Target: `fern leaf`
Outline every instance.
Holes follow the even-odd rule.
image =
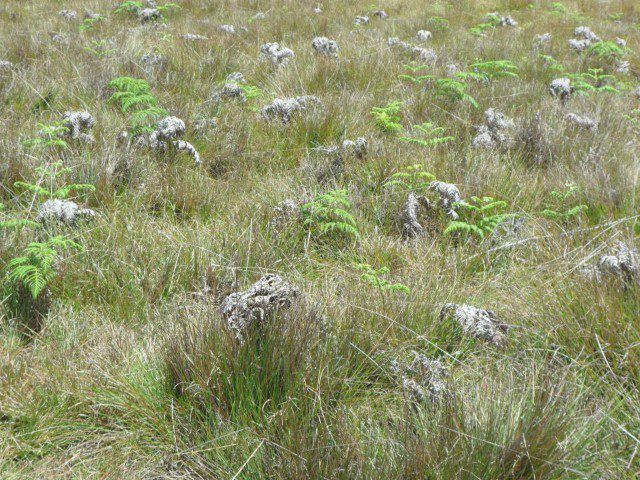
[[[51,192],[48,190],[38,185],[18,181],[14,183],[14,188],[22,188],[28,191],[30,191],[40,196],[49,197],[51,196]]]

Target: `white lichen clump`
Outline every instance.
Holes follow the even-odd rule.
[[[429,185],[429,190],[436,192],[440,197],[440,204],[445,213],[454,220],[460,218],[454,209],[454,204],[462,200],[459,190],[456,185],[439,181],[434,181]]]
[[[65,113],[62,120],[62,125],[68,129],[64,136],[69,137],[74,140],[78,140],[86,142],[93,141],[93,136],[89,132],[95,124],[95,121],[92,115],[86,111],[77,111],[73,112],[71,111]]]
[[[368,152],[368,143],[367,139],[362,137],[358,137],[355,141],[347,139],[343,141],[342,146],[342,152],[349,155],[352,155],[359,159],[365,158]]]
[[[201,118],[196,121],[194,125],[195,131],[199,133],[205,133],[208,131],[217,129],[218,123],[215,118]]]
[[[452,78],[456,76],[460,69],[459,69],[458,65],[454,64],[455,63],[450,63],[445,66],[445,70],[448,77],[452,77]]]
[[[266,323],[275,313],[289,309],[299,295],[298,289],[293,285],[283,280],[280,276],[273,274],[267,274],[245,291],[232,293],[223,300],[221,306],[221,312],[229,327],[238,340],[242,341],[249,328]]]
[[[492,149],[507,146],[512,143],[512,138],[508,132],[514,125],[512,120],[508,118],[502,113],[492,108],[485,111],[485,124],[477,127],[478,133],[471,144],[477,148],[483,148]]]
[[[640,258],[636,249],[622,242],[618,242],[616,250],[614,253],[602,256],[596,266],[589,266],[582,269],[582,273],[591,279],[599,283],[603,281],[605,277],[616,278],[620,280],[626,285],[640,285]]]
[[[386,19],[390,16],[383,10],[378,10],[373,13],[374,18],[375,17],[381,19]]]
[[[184,121],[176,117],[170,116],[172,117],[166,117],[158,122],[156,129],[151,135],[154,138],[160,141],[164,141],[173,140],[183,135],[186,131],[186,127]]]
[[[586,116],[581,116],[574,113],[568,113],[565,117],[566,121],[567,121],[575,126],[580,129],[584,129],[592,131],[597,131],[598,127],[598,122]]]
[[[279,233],[284,226],[299,221],[301,214],[301,209],[299,204],[292,199],[286,199],[278,204],[274,209],[272,218],[269,223],[269,228],[278,233]]]
[[[405,239],[411,239],[419,237],[423,235],[425,231],[418,218],[421,205],[424,206],[430,207],[428,200],[423,196],[418,196],[412,192],[407,195],[408,196],[400,215],[400,219],[402,224],[402,237]]]
[[[281,99],[277,98],[270,104],[266,106],[260,111],[263,118],[270,121],[278,118],[283,124],[289,123],[293,115],[306,110],[311,106],[319,104],[320,102],[318,97],[306,95],[297,97]]]
[[[638,280],[640,272],[640,263],[637,250],[619,241],[616,253],[612,255],[605,255],[600,259],[598,267],[601,272],[606,274],[610,274],[618,276],[626,281]]]
[[[311,176],[315,177],[319,183],[324,183],[332,179],[339,177],[344,172],[345,162],[345,158],[353,158],[361,159],[365,158],[368,152],[368,141],[361,137],[354,140],[345,139],[340,147],[336,145],[330,146],[318,146],[313,148],[309,153],[308,161],[302,166],[302,175],[306,177]]]
[[[618,60],[617,62],[616,60],[615,71],[618,73],[620,73],[625,75],[630,73],[630,62],[626,60]]]
[[[160,20],[162,16],[161,12],[155,8],[146,8],[138,11],[138,18],[142,23],[153,22]]]
[[[191,34],[187,33],[189,34],[182,34],[181,36],[184,40],[191,41],[204,41],[208,40],[208,37],[202,35],[196,34]]]
[[[478,308],[464,304],[457,304],[449,303],[444,306],[440,313],[440,321],[451,316],[459,323],[462,328],[464,333],[471,335],[476,338],[489,341],[496,345],[501,345],[504,341],[507,330],[507,325],[498,320],[494,312]]]
[[[518,23],[513,17],[509,16],[504,16],[500,15],[497,11],[492,13],[487,16],[497,18],[499,19],[499,26],[510,26],[514,27],[518,25]]]
[[[389,37],[386,44],[390,47],[397,48],[417,58],[421,61],[428,65],[434,65],[438,57],[435,50],[416,46],[406,42],[402,41],[397,37]]]
[[[260,47],[260,60],[267,61],[278,67],[285,66],[295,57],[295,53],[290,49],[274,42],[275,43],[266,43]]]
[[[569,78],[564,77],[555,79],[550,83],[549,91],[552,96],[560,99],[563,105],[567,103],[570,97],[573,92],[573,87],[571,86],[571,82]]]
[[[214,93],[212,99],[213,101],[232,100],[237,100],[242,102],[246,101],[246,95],[244,91],[241,86],[236,83],[226,83],[220,90]]]
[[[91,218],[95,217],[95,213],[92,209],[81,208],[73,201],[57,199],[49,199],[40,206],[36,221],[43,224],[50,223],[60,223],[71,226],[75,225],[79,220]]]
[[[416,34],[416,39],[419,41],[424,42],[430,40],[433,36],[431,32],[426,30],[419,30]]]
[[[578,52],[582,52],[594,44],[601,42],[601,38],[594,33],[589,27],[582,26],[578,27],[574,30],[574,35],[578,38],[570,39],[568,42],[570,47]]]
[[[402,376],[402,383],[405,394],[411,400],[418,403],[424,403],[428,401],[435,403],[441,399],[445,394],[447,390],[446,385],[446,379],[448,372],[447,367],[438,359],[431,359],[420,353],[414,352],[415,357],[411,363],[403,369]]]
[[[63,33],[56,33],[51,36],[51,38],[52,42],[67,45],[71,44],[70,43],[70,39],[68,35]]]
[[[5,60],[0,60],[0,72],[7,71],[9,71],[13,69],[14,65],[13,63]]]
[[[236,32],[236,30],[234,26],[232,25],[224,24],[219,26],[219,29],[224,32],[230,34],[235,34]]]
[[[370,18],[367,16],[356,16],[354,22],[356,26],[369,24],[370,22]]]
[[[162,65],[164,62],[164,57],[158,54],[154,53],[143,54],[140,59],[140,63],[143,69],[147,72],[151,72],[155,68]]]
[[[77,17],[77,12],[73,10],[61,10],[58,15],[68,20],[75,20]]]
[[[228,74],[226,78],[226,81],[240,84],[245,84],[246,80],[242,72],[233,72],[229,74]]]
[[[549,33],[546,33],[538,35],[534,38],[534,46],[535,48],[539,48],[550,43],[552,39],[552,35]]]
[[[193,145],[183,140],[179,139],[186,131],[186,127],[184,121],[176,117],[171,116],[163,119],[156,125],[156,130],[149,134],[146,142],[149,147],[162,151],[167,150],[169,144],[178,151],[183,151],[189,154],[197,165],[201,164],[201,160],[199,154]]]
[[[334,57],[338,55],[339,48],[336,42],[325,37],[315,37],[312,42],[312,45],[315,51],[319,54],[327,56],[332,56]]]

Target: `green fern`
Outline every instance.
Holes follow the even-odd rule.
[[[97,15],[99,16],[89,18],[85,18],[79,28],[80,33],[81,32],[93,30],[93,29],[97,23],[104,21],[105,17],[100,15]]]
[[[404,169],[404,171],[397,172],[392,175],[388,181],[383,184],[383,188],[393,188],[397,187],[407,191],[424,191],[428,190],[429,186],[436,178],[433,174],[426,172],[421,164],[414,164]]]
[[[151,87],[146,80],[127,77],[118,77],[109,82],[108,87],[115,91],[108,101],[118,104],[123,113],[130,113],[130,124],[132,133],[134,136],[153,131],[151,124],[158,119],[164,116],[168,115],[168,111],[158,106],[158,101],[151,91]]]
[[[589,47],[586,51],[587,55],[594,56],[606,60],[617,60],[623,57],[627,52],[625,48],[620,46],[612,41],[602,41],[594,44]]]
[[[15,285],[20,284],[28,290],[35,300],[47,287],[56,276],[55,264],[58,259],[60,254],[60,250],[67,249],[81,249],[80,245],[63,236],[56,236],[43,243],[39,242],[31,242],[24,250],[22,256],[15,258],[8,263],[6,267],[7,271],[6,278],[11,284]]]
[[[569,12],[568,8],[563,4],[560,2],[553,2],[552,5],[552,12],[563,14],[565,14]]]
[[[360,234],[356,220],[349,211],[352,207],[349,199],[347,190],[335,190],[316,196],[312,201],[305,204],[301,207],[303,223],[309,230],[311,234],[320,237],[334,235],[355,239],[360,239]]]
[[[518,78],[518,67],[510,61],[506,60],[494,60],[496,61],[477,62],[471,65],[470,66],[471,71],[467,72],[463,72],[456,74],[457,77],[465,80],[470,78],[479,81],[487,82],[491,80],[502,78]]]
[[[433,79],[433,75],[412,75],[417,73],[422,70],[428,69],[432,68],[428,65],[406,64],[402,66],[406,70],[410,71],[413,74],[403,74],[399,75],[400,79],[409,81],[417,85],[421,85],[422,84]]]
[[[489,14],[485,17],[483,22],[470,28],[469,31],[472,34],[476,36],[484,36],[488,30],[494,29],[501,23],[501,19],[499,15],[493,14]]]
[[[606,74],[602,73],[604,70],[600,68],[593,68],[585,72],[566,75],[571,81],[571,85],[578,94],[587,96],[591,93],[601,92],[620,93],[620,89],[611,84],[616,82],[616,79],[614,75]]]
[[[461,218],[457,220],[450,221],[442,234],[447,235],[467,236],[468,237],[475,236],[481,239],[494,232],[497,227],[504,221],[509,218],[514,218],[514,214],[505,213],[499,212],[507,207],[506,202],[495,199],[491,197],[483,197],[481,198],[473,196],[470,202],[456,202],[453,206],[456,211],[460,214]]]
[[[581,204],[570,206],[569,204],[571,198],[576,196],[579,191],[577,185],[567,182],[565,191],[552,191],[551,194],[554,200],[554,205],[549,206],[541,212],[542,216],[565,223],[578,216],[582,212],[588,209],[587,205]]]
[[[553,2],[552,5],[551,14],[557,16],[564,16],[573,22],[582,23],[587,20],[586,16],[579,12],[573,12],[568,9],[563,3],[559,2]]]
[[[178,4],[174,3],[165,3],[167,4],[160,5],[156,7],[159,11],[166,11],[174,9],[181,9],[181,8]]]
[[[40,226],[37,223],[26,219],[0,219],[0,229],[16,229],[23,228],[28,226],[35,227]],[[0,212],[4,210],[5,208],[4,204],[0,203]]]
[[[563,73],[565,70],[564,66],[559,62],[551,55],[539,54],[539,59],[543,60],[543,64],[544,68],[552,72],[559,73]]]
[[[399,114],[402,111],[403,103],[399,101],[394,101],[383,107],[373,107],[370,114],[374,117],[376,126],[385,133],[398,134],[403,128],[401,124],[400,125],[401,118]]]
[[[262,97],[264,93],[263,92],[260,88],[256,86],[250,85],[241,84],[240,87],[243,92],[248,100],[252,100],[253,99]]]
[[[374,269],[371,265],[364,263],[356,263],[356,268],[362,272],[361,279],[372,285],[380,291],[396,291],[406,293],[410,293],[410,288],[401,283],[391,283],[382,277],[390,272],[389,267],[383,267],[378,270]]]
[[[130,13],[136,13],[140,10],[144,8],[144,3],[141,1],[124,1],[116,8],[115,13],[121,13],[125,12]]]
[[[428,26],[433,30],[445,30],[449,29],[449,22],[446,18],[442,17],[431,17],[426,21],[426,25]]]
[[[455,140],[455,137],[451,136],[443,136],[446,128],[435,126],[432,122],[427,122],[420,125],[412,125],[412,132],[414,136],[403,136],[399,137],[399,140],[410,143],[417,144],[424,147],[431,147],[448,143]],[[416,137],[415,135],[421,135],[423,138]]]
[[[19,181],[14,183],[14,188],[25,190],[33,193],[37,196],[47,199],[69,199],[72,193],[85,192],[93,192],[96,190],[94,185],[88,184],[68,184],[61,187],[56,186],[62,181],[67,174],[71,173],[71,169],[64,167],[62,161],[35,168],[35,173],[40,179],[38,183],[31,183]]]
[[[449,78],[440,78],[435,83],[435,96],[442,97],[452,101],[465,101],[471,104],[474,108],[478,108],[478,105],[476,101],[473,97],[466,93],[467,86],[465,83]]]
[[[105,40],[98,41],[92,41],[92,47],[86,47],[84,50],[99,58],[105,58],[111,55],[116,52],[116,48],[110,48],[110,43]]]
[[[38,147],[42,149],[67,148],[68,144],[62,137],[68,133],[69,129],[64,125],[62,121],[58,121],[49,125],[38,123],[39,130],[37,136],[31,139],[26,140],[21,143],[28,148],[33,148]]]
[[[14,229],[18,229],[26,227],[37,227],[40,225],[35,222],[25,219],[13,219],[0,219],[0,229],[7,229],[5,230]],[[4,210],[5,208],[4,204],[0,203],[0,212]]]

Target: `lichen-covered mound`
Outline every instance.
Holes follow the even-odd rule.
[[[319,54],[326,56],[337,56],[338,54],[339,48],[336,42],[325,37],[317,37],[312,40],[312,45],[315,51]]]
[[[283,311],[289,308],[299,295],[299,290],[291,284],[285,281],[279,275],[269,274],[261,278],[246,291],[233,293],[226,297],[221,304],[221,311],[229,327],[240,341],[255,324],[262,324],[279,311]]]
[[[186,126],[183,120],[176,117],[166,117],[157,124],[156,129],[148,135],[148,137],[142,139],[142,143],[147,145],[152,148],[161,151],[165,151],[170,145],[177,151],[183,151],[189,154],[193,159],[197,166],[201,163],[200,155],[192,144],[186,141],[179,139],[186,131]]]
[[[95,126],[95,121],[92,115],[86,111],[78,111],[76,112],[65,112],[63,119],[63,124],[68,130],[67,134],[70,138],[87,142],[94,140],[90,133],[87,133]]]
[[[289,48],[281,46],[279,43],[273,42],[275,43],[266,43],[260,47],[260,55],[261,59],[268,61],[277,66],[282,67],[287,65],[295,56],[295,53]]]
[[[41,223],[60,223],[71,226],[75,225],[79,221],[83,219],[91,219],[96,215],[92,209],[82,208],[72,201],[57,199],[49,199],[40,206],[36,220]]]
[[[265,106],[261,111],[261,116],[267,120],[279,120],[284,124],[289,123],[294,115],[302,112],[306,110],[311,106],[320,104],[320,100],[314,96],[305,95],[297,97],[281,99],[277,98],[269,105]]]
[[[449,303],[444,306],[440,313],[441,320],[451,315],[462,328],[463,332],[481,340],[489,341],[496,345],[503,344],[507,330],[507,325],[500,321],[497,317],[494,312],[478,308],[464,304],[457,304]]]

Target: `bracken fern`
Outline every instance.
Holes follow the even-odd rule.
[[[127,77],[119,77],[109,81],[108,88],[115,90],[109,100],[117,104],[124,114],[130,110],[134,110],[130,117],[130,121],[133,135],[138,135],[144,133],[150,133],[154,129],[149,125],[159,118],[168,115],[168,111],[162,108],[158,107],[158,101],[151,91],[151,87],[146,80]]]
[[[372,108],[371,113],[375,120],[375,124],[382,132],[395,134],[399,133],[402,129],[400,113],[402,112],[403,103],[399,101],[394,101],[383,107],[376,107]]]
[[[413,143],[425,147],[432,147],[454,141],[456,137],[450,136],[444,136],[445,128],[443,127],[438,127],[434,124],[430,122],[426,122],[420,125],[412,125],[412,136],[403,136],[399,137],[399,140],[410,143]],[[415,136],[419,134],[422,138]]]
[[[360,239],[360,233],[355,219],[349,211],[351,208],[351,203],[349,199],[347,190],[334,190],[317,196],[310,202],[304,204],[301,208],[303,223],[309,230],[312,235],[316,235],[320,237],[331,235],[336,235],[353,239]]]
[[[69,249],[75,249],[80,250],[81,246],[75,242],[63,236],[56,236],[44,242],[32,242],[25,248],[22,255],[11,260],[6,267],[7,273],[6,280],[15,285],[21,284],[29,291],[35,300],[47,287],[56,276],[55,264],[60,255],[60,250]]]
[[[480,197],[472,196],[469,202],[463,201],[454,203],[454,207],[462,219],[450,221],[444,231],[444,235],[471,236],[475,236],[482,239],[487,235],[492,233],[501,223],[515,214],[503,213],[498,212],[507,207],[506,202],[494,199],[491,197]]]
[[[518,78],[518,68],[513,62],[506,60],[494,60],[496,61],[475,62],[468,67],[472,70],[468,72],[461,72],[455,75],[459,78],[464,79],[470,78],[479,81],[483,81],[487,82],[491,80],[502,78]]]
[[[96,190],[94,185],[90,184],[78,184],[74,183],[58,187],[57,186],[60,180],[66,175],[71,173],[71,169],[64,167],[62,162],[55,162],[55,163],[36,168],[35,173],[40,179],[39,183],[31,183],[19,181],[14,183],[14,188],[22,189],[33,193],[37,196],[47,199],[68,199],[73,192],[93,192]],[[41,185],[46,185],[46,188]]]
[[[423,164],[415,164],[407,167],[403,171],[397,172],[391,175],[390,179],[382,185],[386,188],[392,188],[399,187],[405,191],[427,191],[430,185],[436,178],[434,175],[424,170]]]

